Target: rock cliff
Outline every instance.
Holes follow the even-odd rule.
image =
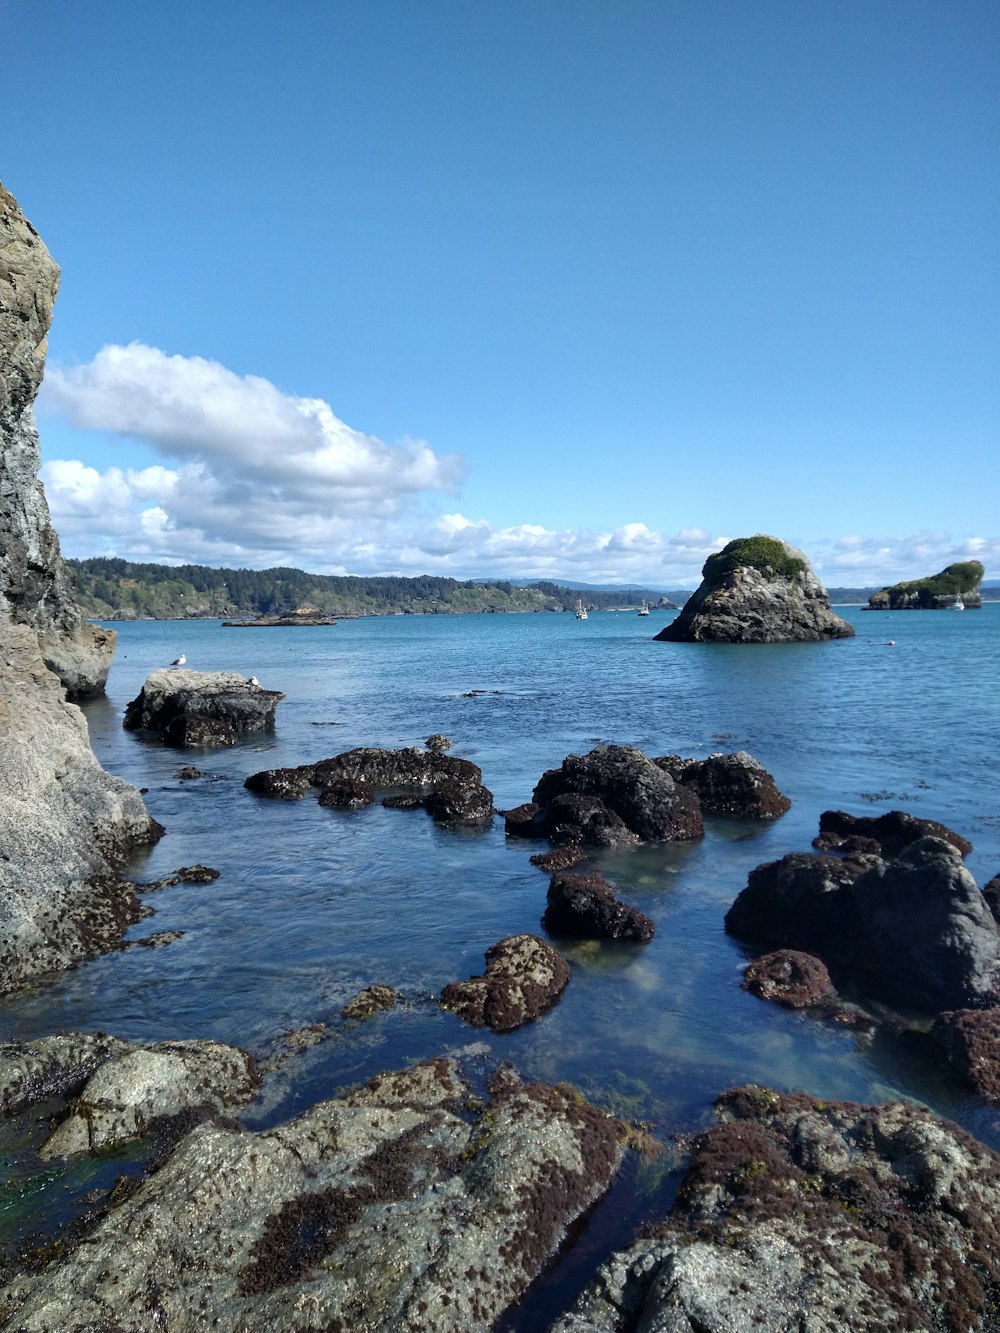
[[[775,537],[758,535],[733,541],[705,562],[702,583],[683,608],[679,616],[655,636],[656,640],[688,642],[755,643],[818,641],[853,636],[856,630],[831,610],[828,595],[802,552]]]
[[[67,698],[101,690],[113,652],[114,636],[85,625],[76,606],[38,477],[39,451],[32,404],[43,373],[47,334],[59,271],[12,196],[0,185],[0,595],[0,913],[0,991],[11,991],[38,973],[68,967],[114,945],[139,911],[133,889],[121,883],[113,870],[135,843],[153,838],[157,831],[136,790],[101,770],[90,749],[85,718]]]
[[[884,588],[870,597],[867,610],[927,609],[980,609],[982,604],[981,585],[986,570],[980,562],[972,561],[952,563],[939,573],[931,577],[903,582]]]

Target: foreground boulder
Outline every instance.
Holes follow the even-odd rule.
[[[236,673],[222,672],[200,672],[178,668],[168,668],[153,672],[147,678],[138,696],[127,705],[123,724],[126,729],[156,733],[166,743],[183,747],[233,745],[242,734],[273,731],[276,705],[285,697],[283,693],[264,689]]]
[[[759,535],[735,540],[704,562],[702,583],[677,617],[654,637],[662,641],[730,643],[766,643],[818,641],[854,636],[854,628],[831,610],[829,598],[803,552],[772,536]]]
[[[556,1003],[569,981],[570,971],[565,959],[547,942],[531,933],[505,937],[485,952],[486,969],[483,975],[448,984],[441,993],[440,1002],[443,1008],[454,1011],[465,1021],[475,1026],[487,1026],[499,1034],[512,1031],[537,1018]]]
[[[557,873],[552,878],[547,896],[547,907],[542,919],[543,927],[552,934],[588,938],[645,942],[651,939],[656,929],[652,920],[638,909],[617,899],[611,885],[599,875]]]
[[[643,752],[633,747],[605,744],[584,755],[569,755],[558,769],[548,770],[537,783],[531,802],[507,812],[506,831],[514,836],[547,837],[555,844],[577,844],[597,846],[630,846],[643,842],[693,839],[703,836],[704,828],[697,796],[678,783]]]
[[[92,754],[85,717],[66,699],[101,692],[113,651],[114,634],[85,625],[71,593],[72,583],[62,559],[38,476],[39,446],[32,405],[44,368],[47,333],[58,283],[58,269],[12,197],[0,185],[0,849],[0,993],[14,990],[41,974],[71,967],[119,944],[126,928],[140,917],[139,904],[133,889],[117,873],[138,844],[153,841],[163,831],[150,817],[137,790],[102,770]]]
[[[616,1123],[564,1089],[497,1079],[490,1104],[470,1116],[473,1092],[450,1062],[440,1060],[382,1077],[345,1098],[321,1103],[290,1123],[258,1134],[204,1124],[183,1139],[164,1166],[106,1216],[81,1244],[0,1290],[0,1323],[11,1318],[24,1333],[73,1328],[214,1328],[229,1333],[258,1329],[365,1329],[484,1333],[521,1295],[566,1238],[572,1224],[610,1185],[622,1160]]]
[[[791,801],[779,791],[772,776],[755,758],[744,750],[730,754],[716,753],[701,761],[671,756],[658,757],[654,762],[678,782],[697,793],[703,813],[749,819],[774,820],[791,808]]]
[[[572,1311],[554,1324],[550,1333],[628,1333],[638,1329],[669,1333],[844,1333],[883,1333],[890,1328],[986,1332],[995,1328],[995,1299],[1000,1269],[995,1240],[1000,1222],[1000,1157],[955,1126],[904,1102],[872,1107],[827,1102],[750,1087],[726,1092],[716,1105],[722,1123],[700,1136],[672,1213],[645,1239],[606,1262]]]
[[[937,838],[926,837],[907,848],[896,861],[877,861],[867,870],[862,862],[798,853],[756,868],[726,917],[726,930],[753,943],[802,950],[819,955],[828,965],[836,963],[870,996],[900,1007],[926,1013],[959,1008],[985,1008],[1000,1002],[1000,936],[989,907],[956,848]]]

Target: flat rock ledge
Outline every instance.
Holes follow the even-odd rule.
[[[721,1123],[700,1136],[672,1213],[633,1247],[610,1258],[570,1312],[555,1322],[549,1333],[631,1333],[638,1329],[667,1333],[841,1333],[882,1333],[891,1329],[950,1330],[979,1333],[994,1329],[1000,1270],[995,1238],[1000,1224],[1000,1157],[955,1126],[907,1103],[870,1106],[822,1101],[750,1087],[728,1091],[716,1104]]]
[[[234,672],[200,672],[179,668],[167,668],[150,673],[138,696],[127,705],[123,724],[126,729],[153,733],[166,743],[182,747],[226,746],[235,744],[241,735],[274,730],[275,708],[285,696],[281,692],[264,689]]]
[[[828,595],[803,552],[776,537],[761,535],[734,540],[704,563],[702,582],[675,619],[654,636],[659,641],[743,644],[823,641],[854,636],[855,628],[832,611]]]
[[[180,1141],[165,1165],[107,1213],[85,1240],[40,1271],[18,1277],[0,1291],[0,1324],[11,1318],[22,1333],[54,1333],[70,1328],[203,1328],[239,1333],[251,1330],[377,1330],[381,1333],[485,1333],[522,1294],[567,1237],[571,1224],[608,1189],[623,1157],[617,1123],[565,1089],[498,1078],[484,1107],[451,1062],[441,1059],[378,1078],[353,1095],[319,1104],[292,1122],[258,1134],[204,1123]]]
[[[359,747],[311,764],[262,771],[249,776],[243,785],[256,794],[284,800],[300,800],[313,788],[319,788],[319,803],[328,808],[357,809],[372,804],[381,790],[398,793],[384,798],[382,804],[389,808],[404,809],[423,808],[440,824],[479,826],[491,823],[494,810],[492,793],[482,782],[482,770],[470,761],[445,754],[438,746],[428,748],[406,747],[394,750],[376,747]]]
[[[530,933],[505,937],[485,952],[485,974],[449,984],[441,991],[440,1002],[443,1008],[453,1011],[473,1026],[487,1026],[497,1033],[510,1032],[537,1018],[556,1003],[569,981],[570,969],[565,959],[546,941]]]

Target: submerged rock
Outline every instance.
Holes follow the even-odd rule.
[[[245,1052],[207,1039],[157,1043],[110,1056],[89,1078],[79,1098],[71,1104],[70,1115],[52,1132],[38,1153],[42,1159],[97,1151],[141,1136],[159,1119],[195,1110],[205,1117],[248,1102],[255,1093],[259,1082],[252,1058]]]
[[[378,1012],[392,1009],[395,1005],[398,993],[389,985],[373,984],[363,989],[349,1001],[341,1010],[341,1016],[350,1019],[368,1018]]]
[[[854,628],[831,610],[829,598],[803,552],[775,537],[760,535],[735,540],[704,562],[702,583],[676,618],[653,637],[662,641],[730,643],[769,643],[826,640],[854,636]]]
[[[866,867],[860,862],[809,854],[794,854],[755,869],[726,917],[726,931],[757,943],[813,952],[829,963],[838,963],[869,995],[901,1007],[927,1013],[956,1008],[985,1008],[1000,1001],[1000,935],[983,895],[962,862],[958,850],[939,839],[927,837],[907,848],[899,859]]]
[[[532,802],[506,812],[506,831],[514,836],[547,837],[556,844],[579,844],[595,846],[627,846],[649,841],[683,840],[701,837],[704,831],[698,799],[637,748],[605,744],[584,755],[569,755],[559,768],[545,772],[534,790]]]
[[[127,705],[123,724],[126,729],[157,733],[164,742],[182,747],[234,745],[240,735],[273,730],[276,705],[285,697],[282,692],[265,690],[232,672],[198,672],[181,668],[168,668],[153,672],[147,678],[138,696]]]
[[[799,951],[784,949],[763,955],[750,963],[745,970],[743,988],[760,998],[794,1009],[813,1007],[832,999],[835,993],[826,966],[818,957]]]
[[[549,933],[591,938],[646,942],[652,938],[656,927],[651,919],[636,908],[617,900],[611,885],[598,874],[585,875],[569,873],[557,873],[552,878],[547,896],[547,907],[541,922]]]
[[[703,813],[750,819],[774,820],[791,808],[791,801],[779,791],[772,776],[755,758],[744,750],[729,754],[716,753],[701,761],[670,756],[659,757],[654,762],[678,782],[697,792]]]
[[[84,1243],[0,1290],[0,1322],[13,1317],[23,1333],[69,1328],[210,1327],[232,1333],[254,1329],[437,1330],[441,1333],[485,1333],[523,1292],[566,1238],[570,1226],[611,1184],[621,1160],[616,1123],[565,1090],[508,1079],[496,1084],[490,1104],[470,1117],[471,1090],[452,1063],[440,1060],[377,1079],[346,1098],[321,1103],[290,1123],[258,1134],[204,1124],[183,1139],[164,1166],[103,1218]]]
[[[549,1333],[627,1333],[639,1329],[668,1333],[802,1333],[881,1333],[890,1329],[948,1329],[985,1333],[995,1327],[994,1304],[1000,1268],[994,1241],[1000,1221],[1000,1157],[955,1126],[905,1102],[871,1107],[780,1094],[753,1087],[726,1092],[716,1105],[723,1122],[699,1137],[672,1214],[646,1238],[606,1262],[571,1311],[553,1325]]]
[[[443,1008],[453,1011],[473,1026],[487,1026],[499,1033],[509,1032],[538,1017],[554,1005],[569,982],[570,972],[565,959],[547,942],[532,934],[508,936],[490,947],[485,953],[486,969],[483,975],[448,984],[441,993],[440,1002]]]

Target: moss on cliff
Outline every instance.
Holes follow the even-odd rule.
[[[869,606],[879,609],[920,608],[933,608],[953,600],[960,595],[977,593],[985,572],[984,567],[979,561],[954,562],[936,575],[921,579],[904,581],[883,589],[869,598]]]
[[[752,537],[733,540],[726,545],[723,550],[712,555],[706,561],[702,571],[703,578],[714,584],[739,567],[752,567],[763,573],[770,571],[781,577],[792,579],[807,569],[806,561],[801,558],[791,555],[782,541],[766,535],[758,534]]]

